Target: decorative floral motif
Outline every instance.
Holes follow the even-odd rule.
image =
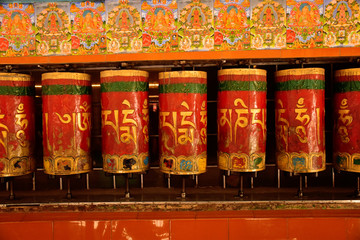
[[[195,0],[181,9],[180,13],[179,22],[179,28],[180,46],[181,44],[180,50],[186,51],[197,50],[213,50],[214,46],[213,35],[214,37],[213,16],[212,9],[206,4],[202,3],[198,0]],[[183,0],[182,4],[186,4],[187,2]],[[190,44],[190,48],[188,45]]]
[[[0,13],[0,36],[2,40],[0,44],[1,44],[1,56],[31,56],[35,54],[35,46],[34,35],[35,31],[34,24],[34,8],[32,4],[12,3],[7,4],[0,4],[0,8],[3,10]]]
[[[98,2],[93,2],[88,1],[84,2],[76,3],[71,3],[71,7],[70,9],[71,13],[72,29],[72,36],[76,36],[79,40],[81,44],[72,44],[72,53],[76,55],[94,54],[106,53],[105,29],[105,7],[104,3]]]
[[[324,39],[324,45],[328,47],[345,46],[354,46],[359,45],[359,41],[355,40],[357,33],[360,29],[360,14],[359,3],[355,0],[344,1],[336,0],[326,0],[325,4],[324,25],[325,38]]]
[[[105,4],[107,4],[108,13],[106,29],[108,41],[107,49],[108,53],[135,52],[140,52],[142,48],[142,44],[141,40],[142,30],[140,12],[140,1],[131,1],[131,4],[126,0],[121,1],[109,1]]]
[[[215,2],[214,8],[215,16],[215,33],[222,36],[214,41],[218,44],[215,45],[216,50],[236,50],[240,48],[242,49],[246,49],[250,48],[250,11],[248,1],[241,0],[236,2],[236,3],[225,1],[220,0]],[[219,40],[222,38],[221,43]]]
[[[288,30],[292,30],[295,34],[295,40],[292,42],[287,42],[287,48],[305,48],[322,47],[323,42],[322,21],[323,4],[323,0],[305,1],[297,0],[295,1],[286,2],[288,6],[287,15],[287,26]]]
[[[69,7],[69,3],[36,3],[35,7],[38,14],[36,18],[36,26],[38,30],[36,36],[36,47],[37,55],[67,55],[71,53],[69,51],[65,52],[59,47],[65,43],[65,42],[70,43],[71,36],[70,31]]]
[[[143,33],[143,38],[146,38],[144,43],[143,39],[143,52],[162,52],[177,51],[178,46],[177,27],[177,5],[176,1],[164,0],[159,1],[155,0],[151,1],[147,0],[142,2]]]
[[[251,29],[252,37],[252,48],[258,49],[269,48],[282,48],[286,47],[286,43],[283,42],[286,32],[286,27],[285,23],[286,17],[284,6],[280,2],[275,1],[271,0],[265,0],[256,5],[252,10],[252,25]]]

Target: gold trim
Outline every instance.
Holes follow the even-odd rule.
[[[295,69],[290,69],[277,71],[275,74],[276,77],[283,76],[299,75],[312,74],[325,74],[325,69],[321,68],[297,68]]]
[[[219,70],[218,72],[218,76],[229,75],[248,75],[253,74],[262,76],[266,76],[267,71],[262,69],[252,69],[240,68],[237,68],[233,69],[227,69]]]
[[[49,72],[51,73],[46,73],[42,74],[42,80],[60,79],[79,80],[84,80],[89,81],[91,80],[91,76],[89,74],[83,73],[62,72]]]
[[[347,69],[337,70],[335,73],[335,77],[344,76],[360,75],[360,68],[349,68],[351,69]]]
[[[10,73],[0,73],[0,81],[32,81],[31,78],[31,76],[26,74]]]
[[[283,171],[295,173],[314,173],[318,172],[323,171],[326,169],[326,156],[325,152],[311,153],[310,154],[302,152],[293,152],[289,153],[285,152],[281,152],[276,154],[276,162],[277,168]],[[295,156],[302,156],[306,159],[304,171],[295,171],[292,159]],[[318,169],[314,169],[312,165],[312,157],[313,157],[318,155],[322,155],[323,159],[323,167]]]
[[[118,76],[129,77],[127,76],[134,77],[148,77],[149,75],[149,73],[145,71],[139,70],[108,70],[104,71],[101,71],[100,74],[100,78],[109,77]]]
[[[159,75],[159,79],[176,78],[184,78],[188,77],[199,78],[207,78],[207,73],[203,71],[173,71],[171,72],[160,72]]]
[[[168,170],[160,169],[160,172],[167,174],[176,175],[180,176],[183,175],[188,175],[201,174],[206,172],[206,170],[200,171],[185,172],[181,171]]]
[[[92,169],[85,170],[81,171],[62,172],[58,171],[49,171],[44,169],[44,173],[50,175],[54,175],[58,176],[57,175],[61,176],[76,175],[86,173],[88,173],[92,171]]]

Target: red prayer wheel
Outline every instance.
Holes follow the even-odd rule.
[[[265,169],[266,135],[266,92],[267,88],[266,81],[266,71],[259,69],[227,69],[218,71],[219,89],[218,94],[217,125],[218,123],[218,165],[220,169],[241,172],[251,172],[260,171]]]
[[[324,98],[325,80],[324,69],[318,68],[305,68],[301,69],[295,69],[283,70],[276,72],[275,112],[276,112],[275,122],[276,126],[276,156],[278,168],[284,171],[300,173],[310,173],[325,170],[326,165],[325,148],[325,140],[324,117],[325,113],[324,106]]]
[[[90,153],[91,133],[91,82],[90,75],[81,73],[59,72],[42,74],[42,89],[43,111],[43,146],[44,157],[43,155],[45,173],[53,175],[68,175],[85,173],[91,171],[92,162]]]
[[[162,172],[171,174],[182,175],[188,175],[204,173],[206,170],[207,148],[207,77],[206,72],[196,71],[180,71],[178,72],[163,72],[159,74],[159,107],[160,111],[159,116],[159,134],[160,156],[160,168]]]
[[[33,154],[35,140],[34,93],[34,83],[29,75],[12,73],[0,73],[0,157],[0,177],[12,177],[24,175],[33,172],[35,169],[35,161]]]
[[[103,167],[104,171],[112,173],[126,173],[145,172],[149,167],[149,137],[148,128],[149,120],[148,97],[148,73],[144,71],[134,70],[122,70],[112,71],[110,70],[101,72],[101,94],[102,116],[102,141]]]
[[[334,113],[335,126],[333,139],[334,143],[334,161],[335,167],[339,170],[354,172],[360,172],[360,144],[359,146],[360,138],[360,112],[359,108],[360,96],[360,68],[350,69],[336,71],[335,76],[336,84],[335,82]]]

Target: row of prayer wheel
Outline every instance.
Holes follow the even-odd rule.
[[[304,68],[276,71],[275,117],[276,131],[276,156],[278,168],[287,172],[310,173],[325,170],[324,97],[325,77],[323,68]],[[164,173],[180,175],[200,174],[206,171],[207,147],[207,72],[195,71],[180,71],[159,73],[159,124],[160,168]],[[266,136],[266,71],[258,69],[227,69],[218,71],[219,88],[217,109],[218,139],[218,165],[220,169],[238,172],[253,172],[265,169]],[[56,73],[43,73],[42,80],[43,157],[45,173],[53,175],[69,175],[89,172],[93,167],[90,153],[91,131],[91,82],[90,75],[82,73]],[[133,70],[101,71],[102,140],[103,170],[110,173],[130,173],[143,172],[149,168],[149,131],[148,72]],[[0,177],[10,177],[28,174],[35,170],[34,149],[35,138],[34,115],[34,83],[28,75],[12,73],[0,73]],[[335,117],[334,140],[334,163],[337,168],[344,171],[360,172],[360,140],[358,133],[360,129],[360,113],[357,109],[357,105],[360,100],[360,69],[336,70],[336,80],[334,104]]]

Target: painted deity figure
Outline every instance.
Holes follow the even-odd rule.
[[[58,16],[54,13],[52,13],[49,17],[48,26],[50,33],[54,33],[58,32],[59,28],[59,23],[57,17]]]
[[[267,7],[265,11],[265,13],[263,19],[265,26],[271,26],[273,23],[274,18],[272,9],[270,8],[272,7]]]
[[[191,19],[193,28],[196,29],[201,28],[201,21],[202,23],[201,19],[202,19],[200,12],[198,8],[196,8],[193,10],[193,14]]]
[[[338,7],[338,9],[336,15],[336,19],[338,20],[338,24],[342,25],[347,23],[348,18],[349,14],[346,6],[345,3],[341,3]]]
[[[300,12],[299,10],[296,14],[297,25],[300,26],[304,26],[304,27],[313,25],[315,22],[314,23],[315,18],[313,15],[313,11],[311,11],[311,8],[309,4],[305,3],[305,4],[300,5]]]
[[[20,13],[16,12],[14,12],[11,17],[12,20],[8,22],[8,27],[10,34],[15,35],[26,35],[27,33],[27,25],[25,20],[24,17],[22,17]]]
[[[168,30],[167,28],[169,24],[169,18],[167,14],[166,14],[164,9],[160,8],[157,8],[155,11],[155,15],[152,16],[152,25],[154,30],[157,31],[164,31]]]
[[[122,11],[119,15],[120,15],[119,22],[118,24],[120,29],[123,30],[129,30],[130,25],[131,25],[129,17],[127,12],[126,11]]]
[[[87,33],[96,32],[97,28],[97,26],[96,19],[92,11],[87,10],[86,12],[85,10],[82,16],[80,24],[81,28],[81,30],[83,33]]]
[[[242,16],[238,16],[238,8],[237,10],[234,6],[230,6],[227,10],[228,13],[223,17],[226,17],[225,26],[226,29],[238,29],[242,27],[243,27],[244,23],[242,18],[240,17]]]

